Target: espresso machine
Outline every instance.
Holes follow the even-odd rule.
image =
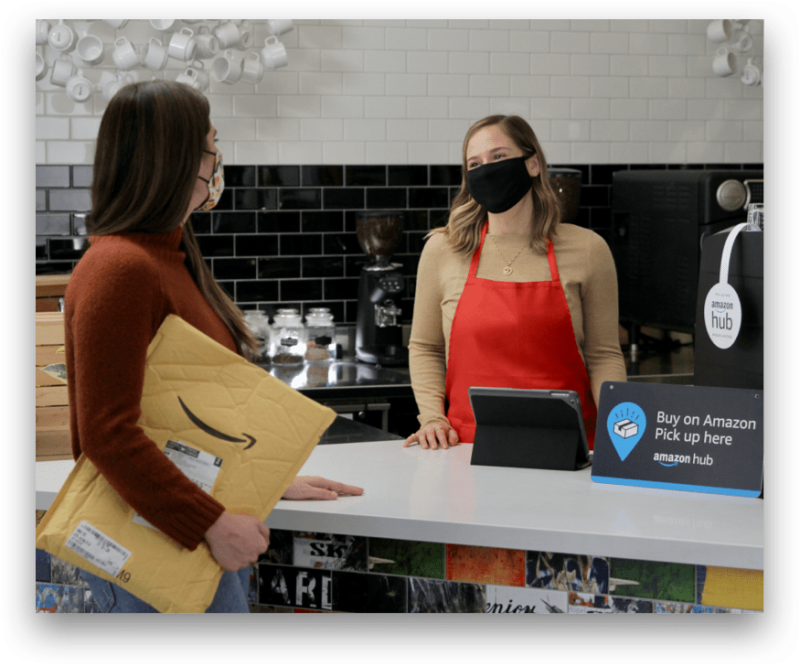
[[[408,364],[408,350],[403,346],[401,319],[402,311],[398,304],[405,287],[400,264],[389,261],[401,239],[403,228],[403,213],[391,211],[361,212],[356,214],[356,231],[360,246],[370,259],[362,268],[359,283],[356,334],[356,358],[360,361],[379,365],[396,366]]]

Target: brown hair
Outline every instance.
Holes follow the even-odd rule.
[[[530,246],[542,252],[546,251],[545,238],[555,234],[562,215],[561,205],[548,179],[546,159],[536,136],[529,124],[519,116],[492,115],[481,120],[470,126],[463,143],[462,152],[462,178],[461,189],[453,200],[447,225],[433,230],[428,235],[444,233],[453,248],[460,253],[471,255],[478,249],[483,222],[487,219],[487,211],[470,196],[468,185],[467,149],[469,142],[476,132],[488,126],[499,125],[502,130],[522,151],[525,158],[537,154],[540,169],[538,176],[532,178],[532,195],[533,207]]]
[[[210,126],[208,101],[201,93],[181,83],[155,80],[130,84],[121,88],[110,101],[101,121],[97,141],[91,190],[92,210],[87,217],[87,230],[90,235],[99,236],[124,232],[168,233],[181,224],[190,205]],[[181,247],[186,254],[186,265],[204,297],[229,329],[243,355],[251,360],[257,352],[257,342],[245,323],[241,311],[216,282],[202,255],[191,225],[191,220],[186,220]]]

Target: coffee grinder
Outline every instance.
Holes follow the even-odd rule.
[[[404,213],[393,211],[361,212],[356,214],[356,231],[360,246],[370,259],[362,268],[359,283],[356,336],[356,358],[360,361],[380,365],[408,365],[408,352],[402,343],[401,309],[397,305],[405,287],[400,264],[389,261],[402,237]]]

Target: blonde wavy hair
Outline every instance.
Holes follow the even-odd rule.
[[[555,233],[562,216],[562,206],[548,179],[548,167],[544,154],[536,136],[529,124],[519,116],[492,115],[472,124],[465,137],[462,149],[462,179],[461,188],[452,203],[447,224],[431,231],[426,238],[438,233],[444,233],[451,246],[459,253],[471,255],[478,249],[483,222],[487,219],[488,212],[470,196],[468,185],[467,148],[470,140],[478,131],[486,127],[496,125],[520,148],[526,158],[536,154],[540,168],[537,176],[532,178],[531,196],[533,204],[530,245],[535,251],[546,252],[546,239]]]

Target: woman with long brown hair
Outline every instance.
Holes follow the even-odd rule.
[[[600,388],[605,380],[626,381],[625,367],[619,343],[616,271],[610,251],[603,238],[590,230],[560,222],[561,206],[548,180],[546,159],[534,132],[525,120],[517,116],[493,115],[476,122],[468,131],[462,147],[462,187],[453,201],[447,226],[431,231],[420,259],[409,349],[412,386],[420,413],[420,430],[406,439],[405,447],[417,442],[424,448],[437,449],[474,441],[475,425],[467,391],[470,386],[575,390],[580,396],[590,448],[593,442]]]
[[[224,572],[215,599],[206,612],[248,612],[249,564],[268,548],[270,530],[254,516],[232,514],[180,472],[138,426],[147,348],[167,315],[174,314],[229,349],[251,359],[257,345],[244,322],[241,312],[215,281],[200,252],[189,218],[194,210],[210,210],[219,200],[224,184],[221,154],[215,146],[216,131],[210,121],[208,100],[200,93],[178,82],[151,81],[126,85],[112,98],[104,114],[98,134],[92,185],[92,210],[86,222],[91,245],[74,270],[65,297],[65,333],[72,447],[75,460],[83,453],[130,506],[147,521],[187,549],[194,550],[204,540]],[[82,572],[103,612],[155,612],[153,608],[116,585]],[[338,493],[361,494],[362,489],[315,477],[298,477],[283,496],[290,499],[335,499]]]

